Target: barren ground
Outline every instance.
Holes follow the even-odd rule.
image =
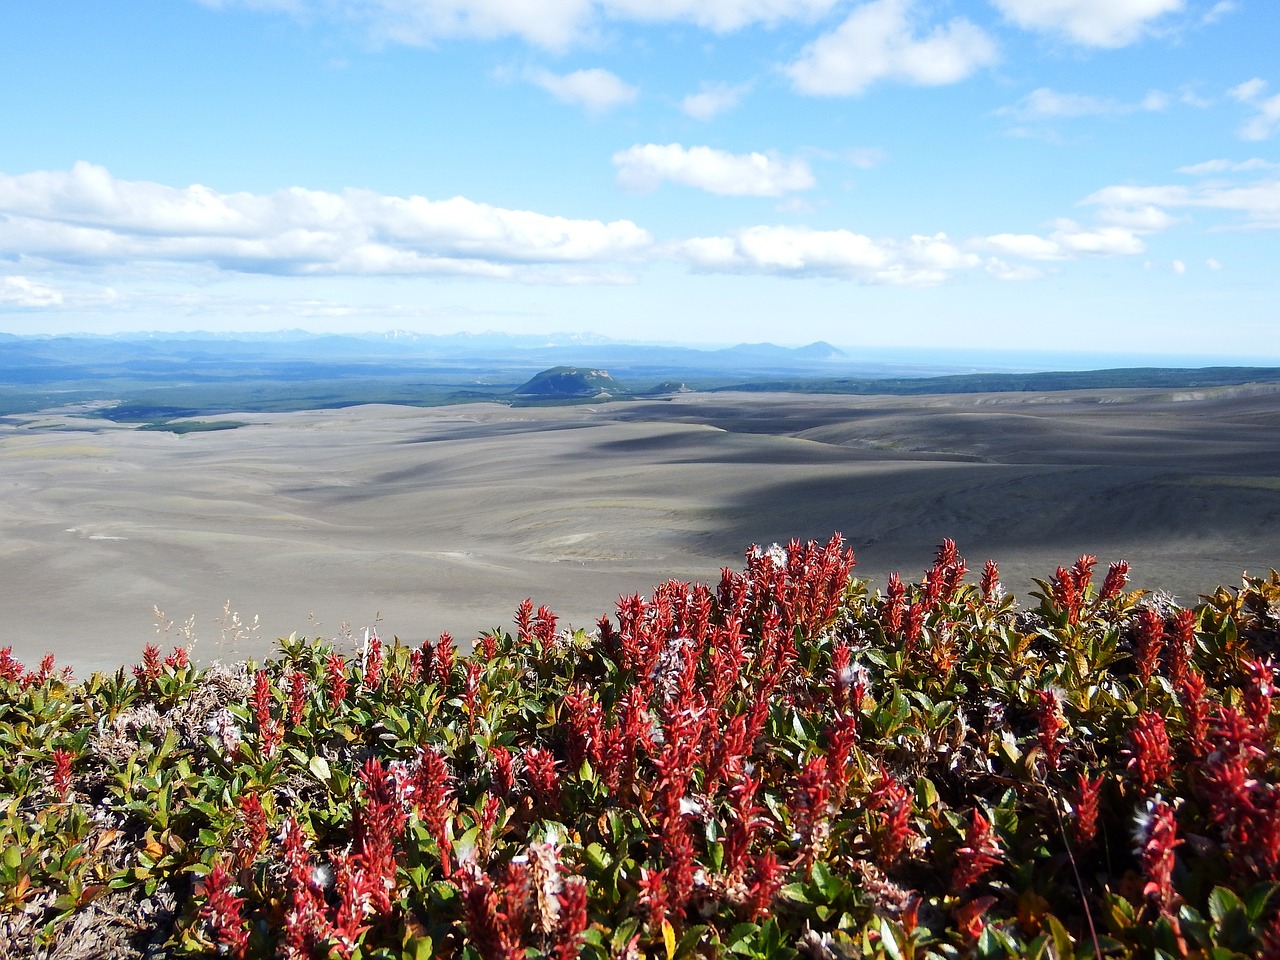
[[[756,394],[689,394],[666,400],[527,410],[488,404],[424,409],[380,406],[276,415],[236,415],[246,428],[182,435],[139,431],[61,412],[0,419],[0,643],[28,662],[50,650],[80,673],[136,661],[143,645],[155,639],[153,604],[177,622],[194,615],[200,661],[263,655],[278,635],[362,636],[366,626],[413,643],[446,629],[462,641],[509,621],[516,604],[527,595],[561,613],[563,623],[589,627],[623,593],[642,592],[666,577],[713,580],[722,566],[738,567],[747,544],[844,534],[859,556],[857,572],[881,586],[890,570],[918,579],[941,537],[953,536],[975,572],[989,556],[1000,561],[1007,588],[1020,595],[1083,552],[1132,562],[1136,586],[1161,587],[1192,603],[1198,593],[1280,564],[1280,391],[1273,385],[1179,392],[1127,391],[871,398]],[[257,639],[234,640],[215,623],[227,599],[244,621],[261,616]]]

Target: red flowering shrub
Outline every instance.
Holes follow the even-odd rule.
[[[52,956],[73,932],[155,897],[174,903],[173,917],[143,922],[171,956],[399,958],[826,957],[1280,957],[1280,731],[1273,712],[1274,654],[1280,647],[1280,575],[1249,579],[1187,611],[1127,591],[1128,564],[1114,562],[1098,588],[1088,554],[1039,583],[1038,606],[1020,610],[989,561],[975,584],[955,543],[944,541],[919,584],[891,576],[882,595],[852,576],[853,556],[839,540],[750,549],[742,572],[724,570],[715,584],[662,583],[648,596],[625,596],[592,632],[563,630],[550,608],[520,603],[513,636],[497,630],[460,649],[447,634],[413,649],[369,635],[355,650],[290,637],[268,663],[204,669],[150,646],[138,667],[76,684],[47,658],[35,671],[0,653],[0,953]]]

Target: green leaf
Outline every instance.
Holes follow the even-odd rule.
[[[331,771],[327,761],[321,756],[317,755],[311,757],[307,765],[311,773],[321,782],[327,782],[331,776]]]
[[[1209,913],[1215,924],[1222,925],[1230,913],[1234,911],[1244,912],[1244,905],[1235,893],[1226,887],[1218,886],[1213,889],[1208,900]]]

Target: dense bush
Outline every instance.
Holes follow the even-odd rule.
[[[1193,611],[1127,588],[1123,562],[1094,584],[1092,556],[1040,583],[1036,607],[1019,610],[990,562],[975,585],[949,540],[918,585],[891,577],[882,595],[851,575],[853,556],[838,539],[749,551],[744,572],[723,571],[718,586],[665,582],[648,597],[624,597],[593,633],[559,631],[553,612],[523,603],[513,633],[490,632],[462,656],[447,635],[414,649],[369,637],[360,651],[290,637],[271,661],[197,669],[180,646],[167,655],[149,646],[139,666],[75,684],[48,659],[34,671],[0,655],[0,954],[462,958],[575,957],[1280,957],[1280,789],[1271,656],[1280,637],[1280,575],[1217,591]]]

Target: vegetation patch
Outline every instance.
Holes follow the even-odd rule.
[[[170,432],[181,435],[185,434],[229,430],[249,425],[246,421],[226,420],[212,421],[190,420],[178,420],[144,424],[137,429],[144,430]]]
[[[513,633],[491,631],[463,654],[447,634],[414,648],[369,635],[361,650],[288,637],[268,662],[196,668],[184,648],[146,647],[139,665],[77,683],[48,657],[33,670],[0,653],[0,955],[409,958],[640,957],[990,957],[1280,957],[1280,789],[1273,656],[1280,641],[1280,573],[1217,589],[1193,610],[1127,587],[1127,565],[1117,561],[1095,584],[1093,556],[1059,568],[1021,608],[988,562],[976,584],[949,540],[918,584],[891,577],[882,593],[852,575],[853,557],[838,539],[748,551],[745,568],[709,585],[671,581],[620,602],[593,632],[560,630],[551,609],[520,604]]]

